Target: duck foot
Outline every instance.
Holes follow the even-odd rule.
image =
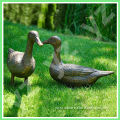
[[[24,81],[24,83],[28,85],[28,78],[25,78]]]
[[[11,80],[10,84],[13,85],[14,85],[14,77],[15,77],[12,73],[11,75]]]

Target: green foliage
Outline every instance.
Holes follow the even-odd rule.
[[[3,105],[4,109],[3,114],[6,117],[116,117],[117,115],[117,43],[111,43],[98,41],[94,41],[89,38],[73,35],[65,35],[60,33],[48,31],[43,29],[39,29],[36,27],[31,26],[29,27],[19,24],[14,24],[8,21],[4,21],[4,72],[3,101]],[[40,39],[43,41],[54,35],[56,35],[60,37],[62,41],[61,57],[64,63],[70,63],[98,69],[103,70],[111,70],[115,72],[114,74],[106,77],[100,78],[94,85],[90,87],[70,88],[63,85],[59,83],[52,79],[49,73],[49,67],[52,60],[53,48],[49,45],[44,45],[43,47],[39,47],[36,43],[34,46],[33,55],[36,61],[36,68],[33,74],[29,78],[28,92],[25,87],[23,90],[21,86],[24,81],[22,78],[15,78],[15,87],[10,86],[10,72],[9,72],[6,64],[8,52],[8,49],[11,48],[18,51],[25,51],[26,44],[27,40],[27,35],[29,31],[33,29],[39,31]],[[18,92],[21,97],[17,97],[15,93],[16,89]],[[18,102],[18,106],[14,105]]]
[[[19,6],[17,3],[16,5],[12,4],[5,4],[4,7],[4,18],[5,18],[13,22],[14,23],[18,22],[20,18],[18,17],[19,11]]]
[[[45,28],[45,25],[46,13],[48,10],[48,4],[41,4],[41,7],[38,20],[38,24],[37,22],[39,28]]]
[[[9,20],[15,23],[16,22],[23,24],[28,26],[29,25],[33,24],[38,26],[38,28],[41,28],[54,29],[54,14],[56,10],[56,4],[48,4],[50,5],[46,4],[5,4],[4,7],[4,18]]]
[[[102,4],[104,5],[98,4],[99,5],[92,4],[91,6],[87,5],[89,9],[88,9],[95,21],[100,32],[102,36],[102,40],[105,41],[116,41],[117,39],[117,31],[116,33],[117,27],[117,21],[116,23],[117,18],[116,7],[117,9],[116,4]],[[93,20],[92,17],[90,21],[90,16],[87,21],[87,24],[90,25],[91,25],[91,24]],[[108,17],[111,15],[113,15],[113,18],[111,19]],[[100,12],[97,12],[98,11]]]
[[[64,26],[65,22],[65,19],[67,14],[65,14],[67,9],[67,5],[65,4],[57,4],[56,7],[56,12],[54,18],[55,30],[56,28],[58,32],[59,31],[64,32],[64,28],[65,24]]]
[[[46,24],[46,28],[53,30],[54,30],[54,26],[55,28],[54,23],[54,16],[56,9],[56,4],[49,4],[48,7],[48,11],[46,17],[46,22],[45,22]]]
[[[59,14],[62,12],[62,16],[58,15],[58,17],[54,20],[58,21],[59,18],[64,16],[65,19],[60,20],[59,23],[59,24],[63,24],[64,22],[64,27],[61,27],[62,31],[64,32],[66,28],[70,30],[71,30],[72,33],[80,35],[88,35],[92,37],[97,37],[97,34],[100,38],[101,36],[101,40],[106,41],[116,41],[117,34],[116,30],[117,30],[116,20],[117,22],[116,4],[65,4],[66,7],[63,7],[64,11],[59,8],[59,6],[63,6],[60,4],[58,4],[58,8],[57,6],[58,12],[55,14]],[[88,30],[84,29],[81,25],[83,24],[88,25],[93,28],[95,33],[92,33],[92,31],[87,29]],[[113,14],[113,18],[111,20],[109,16],[109,15]],[[95,13],[98,9],[99,11],[95,16]],[[95,27],[99,28],[98,29],[97,31]],[[107,21],[108,19],[108,23]],[[98,32],[100,33],[97,33]]]
[[[32,20],[32,7],[31,9],[32,5],[30,4],[23,4],[21,5],[20,6],[20,11],[21,9],[20,18],[20,23],[26,25],[30,25]]]
[[[80,35],[84,35],[89,36],[95,39],[96,38],[101,38],[98,40],[107,41],[112,41],[116,42],[117,38],[117,9],[116,4],[5,4],[4,7],[4,15],[5,19],[7,19],[15,23],[20,23],[26,25],[37,25],[39,29],[40,28],[43,28],[53,30],[61,31],[62,33],[66,33],[66,29],[68,32],[68,30],[72,32],[73,34]],[[82,26],[83,24],[93,28],[92,29],[94,30],[91,30],[91,28],[87,29],[89,28],[86,29]],[[111,17],[110,19],[110,15],[113,15],[112,19]]]
[[[4,5],[4,19],[8,19],[9,21],[9,4],[5,4],[7,5]]]

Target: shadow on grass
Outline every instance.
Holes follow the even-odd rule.
[[[28,95],[29,87],[29,85],[26,85],[26,84],[22,82],[17,82],[19,81],[15,82],[15,85],[14,86],[10,85],[10,78],[9,78],[5,76],[4,81],[5,79],[4,84],[4,89],[10,92],[15,95],[15,100],[11,108],[9,108],[9,112],[6,114],[4,114],[4,117],[18,117],[18,111],[20,107],[23,94],[24,95]]]

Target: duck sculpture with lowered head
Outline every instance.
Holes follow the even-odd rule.
[[[53,36],[47,40],[44,41],[43,44],[49,44],[53,46],[54,50],[54,56],[51,64],[49,69],[51,77],[55,80],[65,84],[69,86],[88,86],[94,84],[98,79],[98,78],[109,75],[115,73],[112,71],[103,71],[99,70],[86,67],[78,65],[72,64],[64,64],[61,60],[60,54],[61,48],[61,39],[57,36]]]

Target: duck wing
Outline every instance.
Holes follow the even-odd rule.
[[[78,65],[70,64],[63,64],[64,75],[67,76],[86,76],[91,74],[97,71],[98,71],[98,70],[86,67]]]

